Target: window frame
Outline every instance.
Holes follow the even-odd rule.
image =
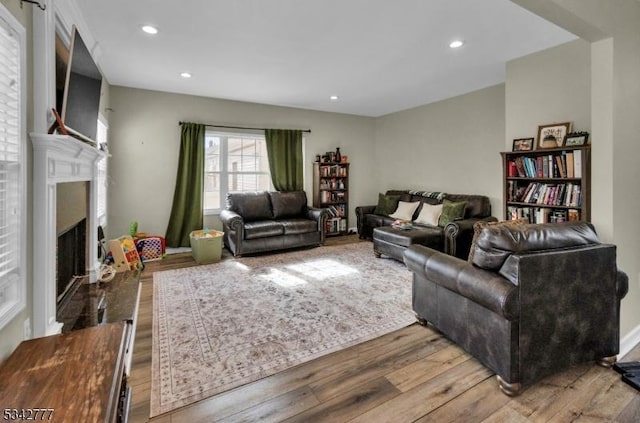
[[[15,267],[18,277],[14,281],[7,278],[0,280],[0,291],[4,298],[4,304],[0,302],[0,331],[26,308],[27,286],[26,278],[27,268],[27,236],[26,215],[27,211],[26,186],[26,168],[27,164],[26,155],[27,132],[26,127],[27,113],[26,100],[27,88],[26,31],[22,24],[12,15],[4,5],[0,5],[0,25],[9,32],[15,34],[18,45],[19,62],[18,79],[19,89],[18,98],[19,104],[17,108],[19,122],[18,127],[18,158],[16,162],[18,168],[16,173],[18,197],[15,206],[18,223],[18,234],[16,238],[17,262]]]
[[[108,154],[104,158],[100,159],[96,166],[98,174],[96,180],[97,188],[96,192],[97,204],[96,203],[97,211],[96,215],[97,219],[97,223],[99,226],[106,227],[108,223]],[[98,148],[106,152],[108,151],[108,140],[109,126],[107,121],[103,114],[99,112],[98,121],[98,129],[96,137],[96,143]],[[104,137],[101,136],[101,124],[104,132]],[[103,210],[101,215],[100,205],[103,204]]]
[[[214,209],[207,209],[204,200],[204,190],[203,193],[203,215],[218,215],[224,208],[226,195],[229,191],[229,182],[231,174],[266,175],[269,177],[269,191],[274,189],[270,174],[270,171],[264,172],[233,172],[228,169],[228,159],[229,155],[228,144],[228,138],[235,137],[260,138],[266,143],[264,132],[260,131],[243,130],[235,131],[228,130],[220,131],[213,129],[206,129],[204,139],[206,152],[206,143],[209,136],[215,136],[220,138],[220,152],[221,168],[219,172],[220,178],[219,187],[220,185],[220,208]],[[205,155],[203,178],[207,177],[207,167],[207,159]],[[264,156],[267,161],[268,168],[268,156]]]

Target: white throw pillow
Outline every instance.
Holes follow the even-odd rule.
[[[443,208],[443,204],[432,205],[424,203],[422,208],[418,216],[414,222],[420,224],[428,225],[433,226],[438,226],[438,222]]]
[[[414,213],[420,203],[418,202],[409,202],[399,201],[397,208],[394,213],[389,215],[389,217],[402,220],[411,221]]]

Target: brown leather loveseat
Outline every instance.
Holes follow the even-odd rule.
[[[226,199],[226,207],[220,214],[224,232],[224,243],[234,256],[299,247],[323,245],[325,239],[325,232],[326,220],[328,215],[326,209],[308,208],[306,193],[302,191],[286,192],[262,192],[228,193]]]
[[[488,225],[477,232],[470,263],[422,246],[412,246],[404,252],[405,265],[413,272],[413,308],[420,322],[429,323],[496,373],[502,391],[510,395],[517,394],[521,387],[530,385],[544,377],[575,364],[592,360],[604,365],[612,365],[619,350],[620,301],[628,291],[628,277],[616,267],[616,249],[614,245],[600,243],[592,224],[581,222],[569,222],[561,224]]]

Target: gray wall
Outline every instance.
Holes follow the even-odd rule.
[[[179,121],[186,121],[248,127],[311,129],[311,134],[305,134],[305,188],[311,203],[312,181],[312,165],[315,155],[341,148],[342,153],[348,155],[351,164],[350,185],[350,226],[355,228],[354,206],[369,202],[375,192],[371,187],[371,163],[373,163],[374,123],[372,118],[248,103],[119,87],[111,87],[110,102],[113,111],[110,115],[110,168],[108,237],[115,237],[127,232],[131,221],[138,221],[140,231],[164,235],[167,228],[175,185],[180,139]],[[207,216],[204,224],[212,228],[219,228],[220,224],[215,216]]]
[[[512,147],[512,140],[518,138],[537,137],[538,125],[570,121],[573,125],[573,130],[582,131],[589,131],[590,127],[591,66],[590,43],[582,40],[577,40],[560,46],[507,62],[506,73],[506,143],[503,147],[509,151]]]
[[[390,189],[418,189],[468,194],[484,194],[491,199],[493,215],[500,216],[502,206],[501,175],[501,159],[499,153],[504,148],[505,126],[505,85],[501,84],[460,96],[377,118],[375,131],[376,149],[374,166],[377,179],[376,188],[380,193]]]

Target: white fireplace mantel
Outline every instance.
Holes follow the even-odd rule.
[[[87,219],[87,269],[91,282],[95,282],[99,263],[97,256],[98,251],[97,226],[97,197],[96,193],[97,165],[100,160],[106,157],[106,153],[88,144],[69,136],[31,133],[34,157],[33,170],[34,204],[33,274],[34,278],[33,291],[33,329],[35,337],[47,336],[61,332],[62,323],[56,321],[56,242],[57,238],[56,219],[56,187],[57,183],[89,181],[89,189]]]

